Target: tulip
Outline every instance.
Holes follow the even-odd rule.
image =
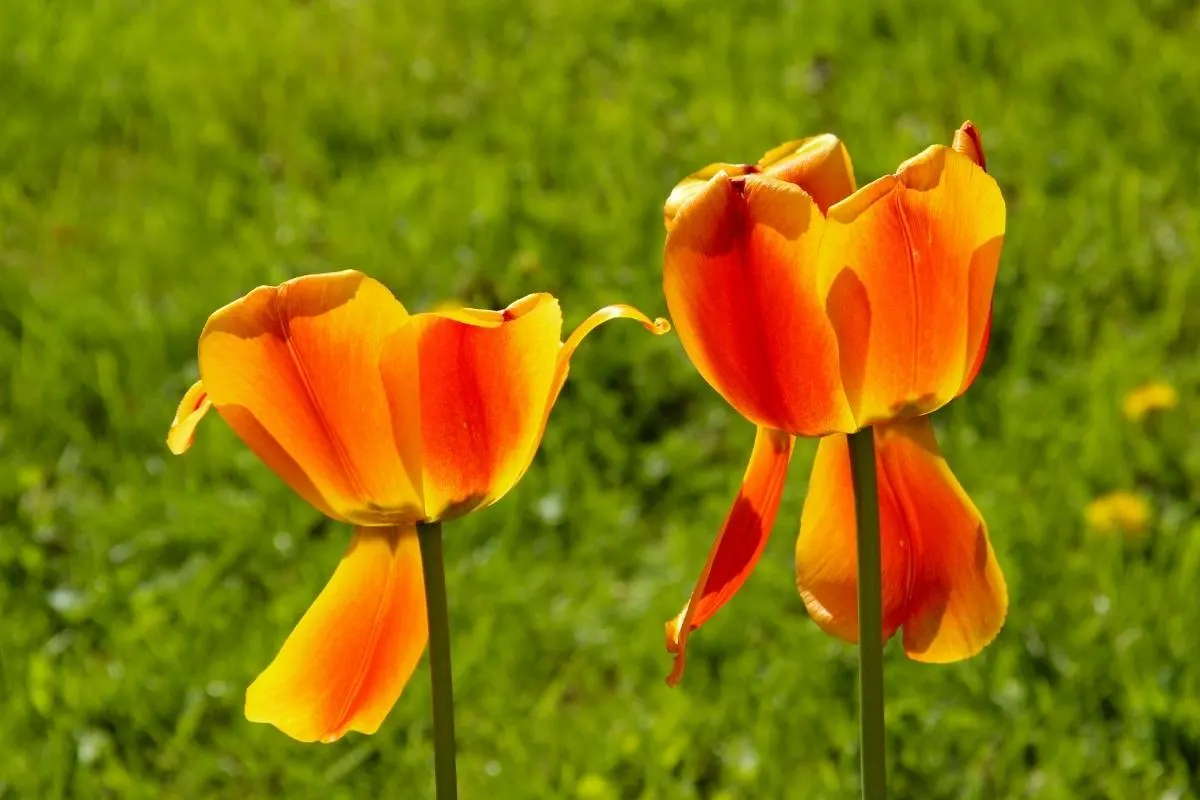
[[[667,625],[667,647],[676,656],[669,684],[681,679],[688,637],[736,594],[758,561],[774,522],[796,436],[820,437],[796,551],[797,585],[807,609],[823,630],[851,642],[858,641],[855,495],[848,434],[861,437],[874,454],[882,563],[882,640],[902,629],[905,653],[916,661],[945,662],[970,657],[996,637],[1006,613],[1008,595],[981,517],[945,463],[927,416],[967,390],[982,366],[990,330],[992,295],[1005,228],[1005,205],[998,186],[987,173],[978,131],[966,122],[949,146],[933,146],[902,164],[896,172],[856,190],[849,155],[839,139],[827,134],[782,145],[753,165],[714,164],[679,183],[665,204],[664,290],[671,315],[685,352],[707,382],[758,429],[746,475],[687,604]]]
[[[355,271],[300,277],[274,287],[261,287],[212,314],[199,339],[198,358],[201,379],[185,394],[167,438],[176,455],[188,450],[200,420],[212,407],[259,458],[309,504],[328,517],[354,526],[354,538],[328,584],[284,643],[275,659],[247,690],[245,711],[249,720],[270,723],[299,741],[334,741],[349,731],[375,732],[399,696],[422,655],[430,633],[426,610],[428,568],[417,532],[495,503],[514,486],[531,463],[579,342],[600,323],[616,317],[634,318],[659,334],[670,328],[625,305],[599,310],[561,343],[562,316],[557,300],[549,294],[532,294],[499,311],[453,309],[410,315],[382,284]]]

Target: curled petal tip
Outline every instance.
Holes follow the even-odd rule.
[[[951,148],[967,156],[986,172],[986,161],[980,133],[974,124],[969,120],[963,123],[959,130],[955,132]]]
[[[683,675],[685,663],[685,649],[681,641],[681,627],[687,612],[687,607],[680,614],[665,624],[665,642],[667,651],[674,656],[672,669],[666,680],[667,685],[673,688],[678,685]]]
[[[167,436],[166,442],[169,449],[174,455],[182,455],[188,450],[194,441],[195,429],[211,407],[211,401],[202,381],[197,381],[185,394],[178,407]]]
[[[761,556],[777,512],[793,444],[792,438],[783,432],[760,427],[757,432],[753,451],[740,491],[712,547],[691,596],[678,614],[666,623],[666,648],[674,657],[673,668],[667,680],[669,686],[679,683],[684,670],[688,635],[700,627],[731,599],[745,581]]]
[[[563,346],[561,359],[568,359],[585,337],[596,328],[607,321],[620,318],[626,318],[638,321],[648,330],[657,335],[662,335],[672,330],[669,321],[661,317],[653,320],[639,310],[627,304],[614,304],[600,309],[593,313],[572,332]]]

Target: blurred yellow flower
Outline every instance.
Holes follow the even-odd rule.
[[[1144,533],[1149,524],[1152,514],[1150,504],[1142,497],[1129,491],[1119,490],[1101,496],[1090,502],[1086,508],[1084,514],[1089,526],[1099,532],[1111,534],[1119,533],[1129,537],[1137,537]]]
[[[1140,421],[1151,412],[1171,409],[1177,406],[1179,399],[1178,394],[1174,387],[1164,381],[1151,381],[1129,392],[1125,397],[1123,403],[1123,410],[1127,419],[1136,422]]]

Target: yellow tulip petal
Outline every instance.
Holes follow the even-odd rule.
[[[714,543],[690,599],[681,612],[666,624],[667,649],[676,656],[667,684],[675,686],[684,672],[687,641],[691,632],[699,628],[733,597],[747,579],[760,558],[774,523],[793,447],[793,438],[784,433],[759,427],[750,461],[738,495]]]
[[[415,529],[409,528],[356,528],[354,539],[327,586],[290,634],[276,658],[247,690],[245,712],[249,721],[269,723],[298,741],[334,741],[349,731],[374,733],[395,703],[419,661],[427,640],[427,622],[420,552]]]
[[[833,205],[853,193],[855,189],[853,170],[849,154],[840,140],[831,134],[822,134],[782,145],[769,152],[758,162],[764,175],[791,183],[808,193],[823,214]]]
[[[182,455],[190,448],[194,440],[195,429],[211,407],[212,403],[202,381],[197,381],[185,394],[180,403],[170,427],[167,438],[167,446],[174,455]]]
[[[201,374],[211,402],[245,442],[295,490],[324,512],[354,522],[377,524],[421,518],[420,488],[412,476],[419,475],[418,415],[415,385],[409,395],[411,408],[403,414],[390,413],[379,366],[384,341],[407,329],[409,318],[402,305],[381,284],[355,271],[302,277],[275,287],[262,287],[213,314],[200,337],[199,358]]]

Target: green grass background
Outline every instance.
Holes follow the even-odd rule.
[[[711,160],[751,161],[782,140],[829,130],[846,140],[863,183],[974,119],[1010,208],[989,360],[970,394],[936,416],[946,457],[987,518],[1013,601],[1004,632],[978,659],[944,668],[918,665],[887,651],[890,776],[894,798],[1187,798],[1200,787],[1200,519],[1197,514],[1200,184],[1200,17],[1194,2],[809,2],[386,0],[155,0],[5,0],[0,11],[0,798],[431,798],[431,735],[426,666],[421,667],[378,735],[307,747],[241,717],[242,694],[329,577],[349,537],[290,493],[214,416],[186,458],[171,459],[162,442],[177,400],[196,375],[195,340],[208,313],[255,286],[310,272],[356,267],[382,279],[414,311],[448,298],[490,308],[540,289],[559,295],[571,326],[599,305],[625,300],[660,315],[661,203],[675,180]],[[800,444],[775,534],[757,572],[737,598],[693,640],[685,684],[668,690],[662,624],[685,600],[742,473],[754,433],[693,371],[677,342],[620,322],[597,332],[580,351],[534,467],[503,503],[454,524],[447,538],[464,798],[842,798],[857,794],[855,650],[817,631],[793,588],[791,553],[814,444]],[[1140,543],[1091,535],[1081,517],[1088,500],[1109,489],[1135,489],[1153,502],[1155,521]],[[1181,407],[1142,426],[1120,416],[1122,394],[1157,377],[1179,387]]]

